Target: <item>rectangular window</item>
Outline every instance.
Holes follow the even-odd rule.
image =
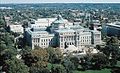
[[[39,37],[38,39],[38,44],[39,42]]]
[[[41,42],[43,42],[43,39],[41,39]]]
[[[61,42],[63,42],[63,37],[61,37]]]

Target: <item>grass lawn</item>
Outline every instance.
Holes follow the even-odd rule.
[[[101,70],[92,70],[80,71],[73,71],[73,73],[111,73],[110,70],[111,69],[105,69]]]

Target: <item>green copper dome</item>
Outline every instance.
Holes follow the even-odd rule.
[[[64,20],[61,15],[58,15],[57,19],[52,23],[55,24],[60,24],[64,23]]]

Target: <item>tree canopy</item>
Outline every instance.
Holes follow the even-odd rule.
[[[29,69],[22,61],[17,59],[18,58],[11,58],[13,59],[9,59],[5,61],[5,65],[3,66],[3,70],[8,73],[29,73]]]

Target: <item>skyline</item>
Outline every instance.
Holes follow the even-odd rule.
[[[16,0],[0,0],[0,4],[4,4],[15,3],[120,3],[120,0],[59,0],[61,1],[57,0],[18,0],[20,1]]]

